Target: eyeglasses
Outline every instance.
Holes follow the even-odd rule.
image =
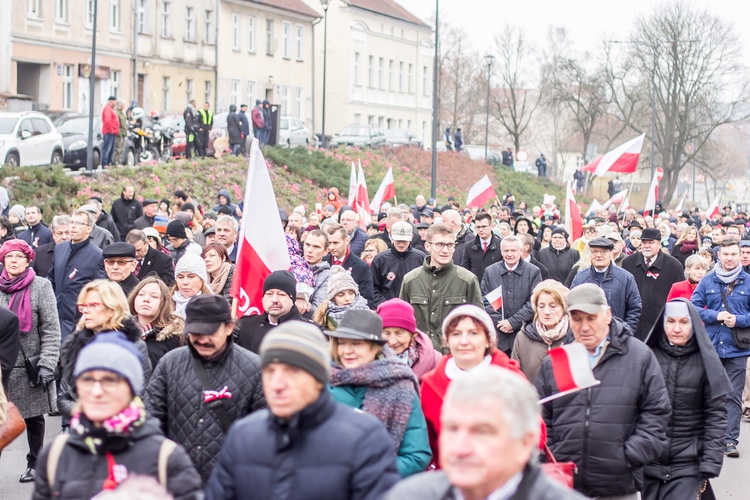
[[[104,263],[111,266],[116,264],[117,265],[121,267],[133,262],[135,262],[131,259],[106,259],[105,258]]]
[[[434,242],[430,242],[430,245],[435,247],[438,251],[442,251],[443,249],[452,250],[455,248],[456,244],[454,243]]]
[[[121,377],[116,375],[106,376],[96,380],[94,377],[87,375],[81,375],[76,381],[76,385],[79,391],[81,390],[89,392],[93,389],[96,383],[98,383],[104,392],[111,392],[118,388],[118,386],[125,380]]]
[[[89,226],[89,224],[84,222],[76,221],[71,221],[72,224],[78,226]]]
[[[77,305],[79,312],[84,313],[92,309],[97,309],[103,305],[102,303],[97,303],[91,302],[93,303],[83,303],[77,304]]]

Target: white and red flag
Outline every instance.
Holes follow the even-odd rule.
[[[365,229],[372,222],[370,214],[371,214],[371,210],[365,177],[362,168],[360,161],[358,171],[357,187],[356,191],[357,195],[354,201],[354,208],[359,217],[359,224],[360,228]]]
[[[379,212],[382,203],[396,196],[394,177],[393,178],[392,167],[389,168],[385,176],[371,202],[370,206],[374,212]]]
[[[290,258],[267,165],[260,149],[258,139],[252,139],[244,201],[244,214],[238,239],[238,249],[231,294],[236,300],[236,317],[262,313],[263,282],[270,273],[277,270],[287,270],[290,266]]]
[[[538,401],[542,404],[566,395],[598,385],[600,381],[595,378],[586,348],[582,343],[573,342],[551,350],[549,352],[554,378],[559,392]]]
[[[635,173],[645,136],[645,133],[638,137],[621,145],[605,154],[601,157],[583,167],[583,170],[594,174],[600,176],[607,172],[630,173]]]
[[[502,284],[495,289],[488,293],[485,297],[489,303],[493,310],[497,311],[503,309],[503,299]]]
[[[467,199],[467,207],[482,207],[490,200],[497,198],[488,175],[485,174],[481,179],[470,188]]]
[[[656,202],[658,199],[658,179],[657,172],[655,172],[650,185],[645,207],[644,212],[644,216],[649,215],[653,217],[656,204]]]
[[[601,206],[601,210],[608,209],[612,205],[620,205],[625,199],[628,192],[628,188],[623,190],[616,193]]]
[[[713,219],[711,218],[720,214],[719,206],[721,195],[717,195],[714,199],[712,203],[706,212],[706,216],[708,220]]]
[[[565,217],[565,227],[569,234],[571,242],[576,240],[582,236],[583,232],[583,220],[582,218],[574,196],[572,192],[571,183],[568,181],[566,192]]]
[[[355,167],[354,162],[351,162],[351,167],[349,187],[348,200],[348,204],[354,208],[354,202],[356,198],[357,194],[357,175]]]

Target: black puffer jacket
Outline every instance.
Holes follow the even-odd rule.
[[[660,457],[666,444],[666,430],[671,411],[669,400],[661,370],[654,355],[647,346],[630,335],[626,326],[613,316],[609,334],[610,342],[593,371],[600,385],[559,398],[543,405],[542,412],[547,428],[549,445],[557,461],[571,461],[577,464],[579,471],[574,480],[574,488],[589,497],[628,495],[643,488],[642,467]],[[550,358],[546,357],[535,383],[541,399],[559,391],[554,379]]]
[[[225,435],[217,415],[204,401],[204,389],[193,367],[192,356],[199,356],[190,344],[168,352],[158,364],[145,394],[145,401],[149,414],[160,420],[165,435],[185,447],[201,477],[204,484],[208,481],[217,456],[224,442]],[[226,386],[232,397],[222,399],[231,423],[265,406],[261,382],[261,366],[259,357],[247,350],[235,345],[230,341],[224,352],[211,362],[202,361],[209,380],[213,385],[210,390],[220,391]]]
[[[406,252],[398,252],[394,246],[376,255],[372,262],[371,269],[373,282],[374,296],[373,306],[377,307],[383,302],[392,298],[397,298],[399,295],[404,276],[412,270],[420,267],[424,260],[425,254],[410,247]]]
[[[54,485],[49,485],[47,461],[51,444],[46,447],[40,457],[33,496],[33,500],[50,499],[78,499],[91,498],[102,491],[104,481],[108,476],[107,458],[103,455],[93,455],[84,441],[86,436],[72,432],[61,452],[57,466]],[[129,475],[149,476],[158,480],[158,457],[162,442],[166,439],[160,434],[157,420],[149,419],[143,425],[136,427],[128,434],[111,437],[104,446],[113,456],[116,463],[126,468]],[[178,445],[167,459],[167,490],[178,500],[198,499],[202,497],[199,477],[184,449]]]
[[[727,422],[726,394],[731,391],[731,385],[696,310],[687,300],[677,299],[688,304],[693,326],[693,335],[684,347],[669,345],[663,326],[663,313],[659,317],[646,342],[652,349],[661,367],[672,406],[672,413],[667,430],[667,446],[659,459],[644,467],[644,475],[664,481],[682,477],[717,477],[721,471],[724,455],[724,439]]]
[[[579,253],[576,249],[569,248],[559,251],[550,246],[539,250],[537,256],[537,260],[547,268],[549,274],[549,278],[565,284],[568,276],[573,267],[578,261],[580,257]]]
[[[84,328],[73,333],[65,339],[60,349],[59,364],[58,371],[60,375],[57,402],[59,412],[66,417],[70,417],[73,408],[77,400],[75,392],[75,380],[73,375],[77,359],[80,352],[87,344],[93,340],[96,334],[91,330]],[[140,338],[142,332],[131,317],[126,317],[119,331],[125,334],[127,338],[138,347],[142,355],[142,364],[144,375],[144,387],[148,383],[152,373],[152,369],[147,346]]]

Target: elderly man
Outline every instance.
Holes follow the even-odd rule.
[[[578,251],[570,247],[569,240],[569,235],[563,227],[558,227],[552,231],[550,246],[540,249],[537,255],[537,259],[548,269],[549,274],[549,278],[564,284],[571,269],[578,261],[580,256]]]
[[[134,246],[135,250],[136,267],[134,273],[139,280],[142,280],[148,276],[155,275],[159,277],[167,286],[171,286],[175,282],[174,267],[171,258],[163,252],[156,250],[149,245],[146,234],[142,230],[133,229],[126,237],[126,242]],[[153,228],[149,231],[155,231]]]
[[[350,241],[346,229],[342,226],[338,224],[327,224],[325,231],[327,234],[329,242],[329,255],[325,256],[325,261],[331,265],[340,265],[350,272],[352,279],[356,282],[359,287],[360,294],[366,299],[371,307],[374,299],[373,283],[370,268],[364,261],[352,252],[349,246]]]
[[[55,246],[65,241],[69,241],[70,237],[70,229],[71,221],[69,216],[65,215],[54,216],[50,227],[52,234],[53,241],[39,247],[36,251],[36,258],[32,264],[32,268],[38,276],[46,277],[53,264],[54,250]]]
[[[373,304],[375,308],[385,301],[399,296],[402,282],[405,275],[412,270],[421,266],[425,258],[425,254],[410,247],[413,237],[411,224],[405,221],[398,221],[392,226],[391,237],[393,244],[391,248],[375,256],[371,265],[374,292],[375,298]]]
[[[522,260],[523,244],[519,237],[514,235],[510,235],[502,240],[501,246],[504,261],[492,265],[487,268],[481,283],[481,292],[484,298],[484,307],[495,323],[498,334],[498,348],[510,356],[516,335],[524,323],[531,321],[534,315],[530,301],[534,287],[542,281],[541,273],[539,268]],[[502,300],[502,306],[499,310],[495,310],[486,296],[501,286]]]
[[[596,238],[589,243],[591,254],[591,267],[578,271],[571,284],[571,289],[586,283],[595,284],[604,290],[609,305],[614,316],[626,324],[631,334],[635,332],[640,319],[642,308],[641,296],[637,288],[635,280],[630,273],[616,266],[612,259],[612,252],[614,245],[609,239],[601,238]]]
[[[103,208],[102,199],[98,196],[91,196],[86,204],[93,206],[96,210],[95,215],[96,221],[96,225],[108,231],[112,236],[114,241],[121,241],[120,235],[116,225],[111,215],[106,212]]]
[[[482,296],[478,280],[471,272],[453,263],[453,255],[456,247],[454,231],[446,224],[434,224],[427,231],[426,247],[429,253],[421,266],[407,273],[403,280],[399,297],[413,305],[417,326],[420,330],[428,334],[436,350],[442,351],[442,322],[454,308],[464,304],[473,304],[481,308]]]
[[[643,230],[641,238],[641,251],[633,254],[624,259],[621,267],[633,275],[642,301],[643,307],[640,320],[634,334],[639,340],[644,340],[660,313],[666,301],[670,290],[673,284],[685,280],[684,268],[678,260],[661,249],[661,234],[658,229],[648,228]]]
[[[91,243],[93,244],[102,250],[119,239],[114,238],[113,234],[105,228],[95,223],[90,234]],[[95,204],[85,204],[78,208],[93,214],[96,219],[97,209]]]
[[[236,262],[237,252],[238,249],[236,245],[239,225],[237,220],[234,217],[225,215],[218,218],[215,226],[216,240],[226,248],[229,258],[233,263]]]
[[[126,297],[127,297],[140,281],[134,274],[137,262],[136,259],[136,251],[134,245],[126,242],[119,242],[109,245],[103,252],[104,266],[108,279],[120,285]]]
[[[402,211],[398,208],[390,208],[387,212],[385,231],[377,234],[370,239],[374,239],[375,238],[383,240],[388,248],[392,247],[391,231],[392,227],[396,222],[404,220],[404,216]]]
[[[188,345],[171,350],[159,362],[150,380],[144,399],[150,415],[160,421],[164,435],[181,445],[187,450],[196,469],[201,476],[203,484],[207,483],[230,426],[235,421],[265,406],[261,385],[260,360],[257,355],[234,345],[232,338],[234,324],[227,301],[221,295],[199,295],[187,303],[184,331],[188,338]]]
[[[336,500],[379,500],[399,480],[392,440],[381,423],[372,415],[335,403],[326,387],[330,373],[330,349],[324,336],[315,326],[292,320],[270,332],[261,343],[262,383],[268,408],[239,421],[232,427],[206,490],[206,500],[262,499],[283,498],[291,500],[319,499]]]
[[[153,227],[159,204],[157,200],[150,198],[146,198],[142,203],[143,211],[143,215],[134,221],[133,228],[142,230],[148,227]]]
[[[347,231],[350,241],[349,246],[352,252],[357,256],[361,256],[363,250],[368,237],[364,231],[358,227],[358,215],[352,210],[343,210],[339,215],[339,222]]]
[[[399,483],[386,495],[385,500],[439,500],[460,498],[466,500],[504,499],[519,500],[584,500],[583,496],[563,486],[545,474],[535,463],[539,437],[539,408],[536,391],[525,379],[505,369],[489,365],[486,369],[472,371],[451,383],[446,394],[441,415],[440,454],[441,471],[420,473]]]
[[[490,215],[486,213],[478,213],[474,220],[474,226],[477,232],[477,235],[472,242],[466,244],[461,264],[461,266],[472,272],[477,278],[481,282],[485,271],[487,267],[502,260],[502,255],[500,247],[501,238],[493,234],[492,229],[492,219]]]
[[[742,405],[741,401],[750,349],[750,335],[744,334],[744,330],[750,326],[750,275],[745,273],[740,263],[740,248],[736,239],[724,239],[720,245],[719,260],[712,271],[700,281],[693,294],[691,300],[696,307],[734,389],[727,396],[727,414],[726,443],[725,452],[728,457],[735,458],[739,457],[737,446],[739,440]]]
[[[666,432],[671,413],[671,406],[661,369],[652,351],[644,344],[633,337],[621,321],[613,317],[603,290],[596,285],[587,283],[570,290],[567,300],[571,328],[576,342],[584,345],[595,377],[601,384],[554,400],[542,405],[542,413],[547,427],[549,447],[558,461],[571,461],[577,464],[579,473],[574,476],[574,488],[588,497],[624,500],[636,500],[643,485],[643,467],[661,456],[667,441]],[[540,399],[559,392],[554,376],[550,358],[545,357],[536,382]]]

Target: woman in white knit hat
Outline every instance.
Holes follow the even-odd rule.
[[[211,295],[213,293],[208,285],[208,275],[204,260],[198,255],[188,252],[177,262],[175,269],[175,283],[172,288],[173,299],[176,305],[175,314],[181,318],[185,318],[185,309],[189,300],[196,295],[207,294]]]
[[[327,300],[322,303],[315,312],[313,318],[315,322],[322,326],[327,330],[332,331],[336,329],[343,318],[344,314],[349,310],[369,310],[367,302],[360,294],[358,285],[351,276],[350,273],[340,266],[335,265],[331,267],[331,273],[328,281]]]

